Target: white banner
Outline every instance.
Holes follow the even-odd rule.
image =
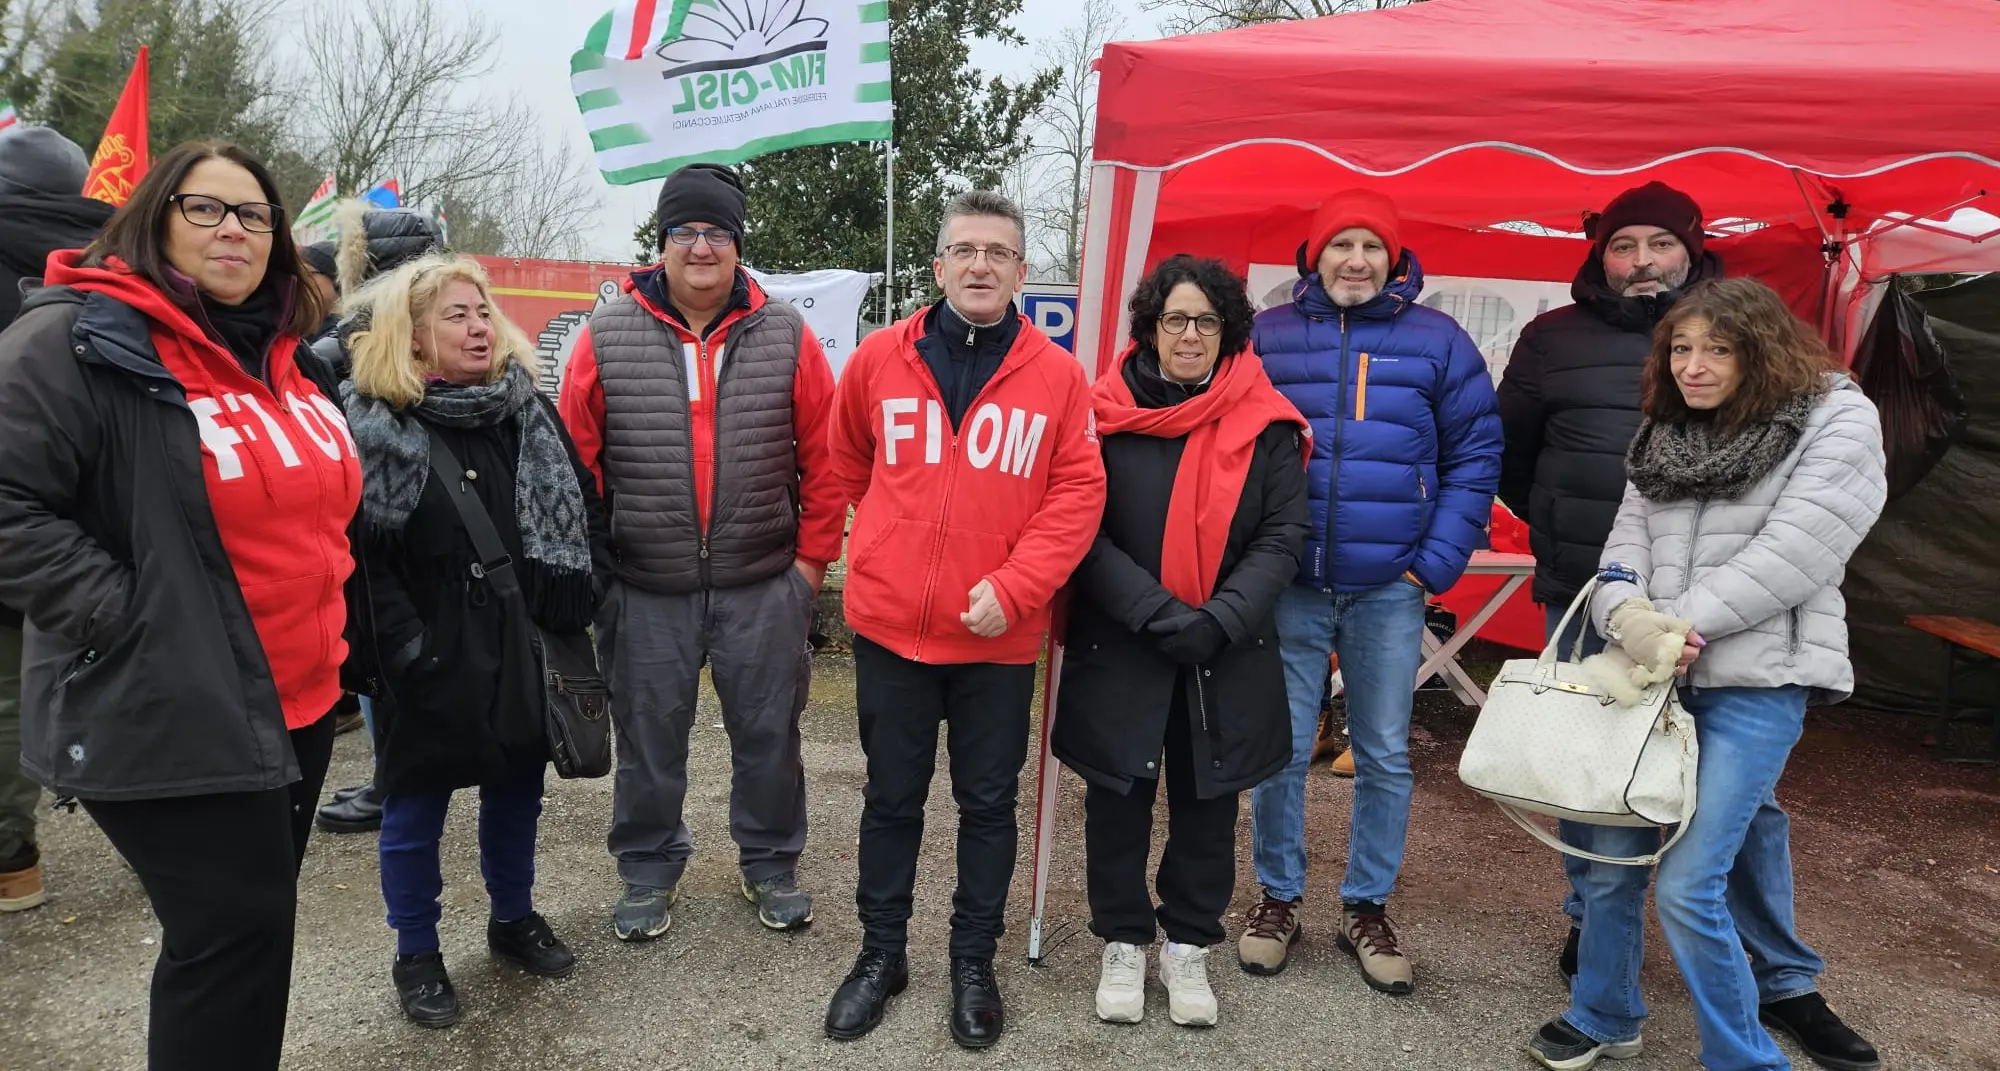
[[[744,267],[772,299],[785,301],[797,308],[820,341],[836,378],[856,344],[861,305],[873,283],[871,274],[842,269],[830,269],[799,273],[768,274]]]
[[[815,144],[888,140],[892,132],[888,0],[671,0],[638,4],[624,0],[597,22],[571,61],[573,92],[591,134],[598,165],[608,183],[627,184],[664,177],[689,162],[736,164],[766,153]]]

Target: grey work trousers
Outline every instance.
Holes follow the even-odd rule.
[[[741,587],[684,594],[656,594],[619,581],[598,616],[595,640],[612,694],[611,708],[617,736],[613,818],[607,844],[625,883],[666,889],[678,885],[694,849],[683,811],[688,788],[689,747],[702,665],[709,665],[732,755],[730,824],[742,876],[752,883],[793,873],[808,831],[800,723],[810,684],[811,650],[807,639],[813,608],[811,588],[794,568],[777,576]]]

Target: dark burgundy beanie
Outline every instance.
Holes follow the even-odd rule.
[[[1687,248],[1691,263],[1700,261],[1704,251],[1703,217],[1700,208],[1691,197],[1661,182],[1655,181],[1620,193],[1595,220],[1590,234],[1600,255],[1618,230],[1631,226],[1653,226],[1672,232]]]

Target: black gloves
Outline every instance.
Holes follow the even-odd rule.
[[[1218,620],[1206,611],[1189,608],[1185,613],[1154,619],[1145,628],[1156,637],[1156,646],[1165,654],[1181,664],[1195,664],[1212,659],[1227,642],[1227,635]]]

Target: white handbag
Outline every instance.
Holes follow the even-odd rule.
[[[1594,579],[1576,598],[1539,658],[1507,661],[1494,681],[1459,763],[1459,778],[1470,788],[1494,801],[1502,812],[1543,843],[1573,856],[1605,863],[1652,866],[1680,839],[1696,809],[1697,742],[1694,724],[1671,682],[1649,685],[1635,704],[1623,705],[1592,684],[1581,670],[1581,631],[1567,663],[1558,659],[1557,642],[1598,587]],[[1677,826],[1657,852],[1639,857],[1606,857],[1565,844],[1528,815],[1532,813],[1604,826]]]

